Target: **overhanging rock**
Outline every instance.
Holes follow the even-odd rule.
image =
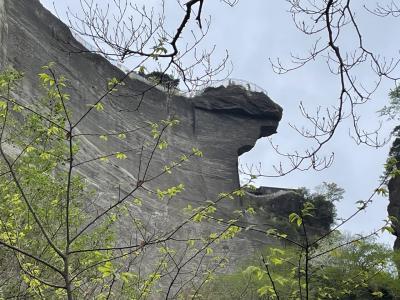
[[[251,92],[240,86],[209,88],[195,97],[189,98],[178,95],[170,95],[154,88],[142,80],[127,77],[125,86],[120,88],[118,94],[105,100],[106,112],[93,112],[83,119],[78,128],[80,133],[95,133],[81,138],[80,161],[85,161],[97,156],[129,148],[128,159],[123,162],[113,161],[109,164],[87,163],[76,169],[98,190],[98,207],[107,207],[118,198],[119,193],[127,193],[132,185],[137,184],[139,167],[144,156],[140,154],[140,146],[151,138],[146,121],[154,122],[174,117],[181,121],[179,125],[166,135],[170,145],[164,152],[156,152],[149,167],[149,175],[158,174],[168,163],[177,159],[183,153],[190,152],[193,147],[198,148],[204,153],[204,158],[192,160],[169,175],[161,176],[143,185],[138,194],[143,200],[143,206],[136,208],[135,214],[142,219],[155,231],[161,231],[179,224],[183,218],[181,210],[189,204],[193,206],[202,205],[208,200],[214,201],[221,192],[229,192],[239,187],[237,163],[238,155],[250,150],[258,139],[275,133],[282,115],[282,109],[263,93]],[[114,77],[121,78],[125,73],[100,56],[90,53],[71,53],[77,49],[86,50],[73,37],[68,28],[41,5],[38,0],[0,0],[0,57],[1,69],[10,66],[25,73],[22,93],[17,97],[26,103],[34,103],[44,92],[39,88],[38,75],[41,67],[52,61],[56,63],[57,72],[66,76],[70,83],[71,105],[74,121],[80,119],[90,105],[105,93],[107,80]],[[252,234],[242,234],[238,240],[230,245],[230,254],[239,258],[270,240],[253,239]],[[165,188],[183,183],[186,189],[180,196],[169,202],[162,202],[153,194],[159,188]],[[231,219],[233,211],[244,209],[240,201],[226,201],[218,205],[221,216]],[[106,144],[98,135],[107,132],[116,132],[122,130],[135,130],[123,140],[111,137]],[[212,231],[215,225],[207,224],[201,230]],[[261,222],[267,215],[259,215]],[[198,229],[190,226],[189,231]]]

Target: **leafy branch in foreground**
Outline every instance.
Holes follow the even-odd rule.
[[[169,146],[166,134],[171,127],[178,125],[178,120],[173,119],[147,123],[138,127],[149,131],[147,140],[143,144],[89,157],[79,149],[83,138],[103,136],[123,140],[137,130],[122,128],[121,132],[86,133],[78,126],[89,114],[107,111],[104,95],[74,120],[68,92],[68,79],[57,75],[52,62],[39,75],[45,95],[34,104],[26,104],[19,95],[19,85],[24,75],[11,69],[0,74],[0,253],[2,258],[0,266],[0,298],[21,297],[37,299],[47,298],[56,299],[107,299],[116,297],[120,299],[145,299],[156,293],[164,293],[168,297],[178,297],[194,288],[198,280],[200,287],[211,273],[225,263],[225,258],[213,253],[212,246],[219,241],[232,238],[239,230],[232,224],[221,226],[221,230],[208,237],[194,236],[181,237],[180,233],[187,224],[199,222],[195,215],[209,216],[215,213],[216,208],[198,208],[195,214],[179,223],[174,227],[158,231],[148,230],[146,220],[140,217],[140,207],[144,204],[137,192],[144,191],[159,201],[168,202],[179,196],[185,188],[183,184],[151,190],[146,187],[149,182],[168,175],[191,159],[202,156],[202,152],[196,148],[180,155],[178,159],[169,162],[157,173],[149,171],[156,152],[165,150]],[[88,183],[80,169],[88,164],[103,164],[111,169],[116,162],[127,160],[133,151],[141,155],[137,178],[130,181],[130,187],[123,194],[119,188],[117,200],[111,199],[108,206],[96,205],[101,189]],[[117,80],[108,84],[108,94],[113,93],[120,84]],[[166,290],[159,289],[161,282],[170,287]],[[120,238],[121,233],[125,235],[126,239]],[[144,267],[142,261],[149,261]],[[99,139],[106,144],[107,139]]]
[[[310,276],[312,287],[310,291],[310,299],[395,299],[400,292],[400,286],[397,280],[394,265],[396,253],[384,246],[377,243],[371,238],[363,241],[351,243],[346,246],[336,250],[320,260],[314,262],[311,267]],[[238,271],[232,274],[217,276],[208,287],[218,299],[235,299],[241,297],[247,299],[307,299],[305,295],[300,293],[306,288],[304,280],[299,280],[299,275],[304,275],[305,270],[298,267],[303,265],[305,256],[299,257],[298,251],[294,248],[271,247],[262,251],[260,258],[254,257],[250,263],[241,267]],[[354,238],[338,235],[329,242],[336,242],[343,243]]]

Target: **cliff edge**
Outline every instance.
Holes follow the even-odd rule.
[[[250,150],[258,139],[275,133],[282,115],[282,109],[264,93],[251,92],[240,86],[208,88],[193,98],[176,95],[171,95],[152,87],[150,83],[133,77],[125,79],[125,85],[119,89],[117,94],[108,97],[104,103],[105,111],[87,114],[76,129],[81,134],[77,171],[99,191],[96,206],[105,208],[116,201],[120,195],[128,192],[131,185],[138,182],[144,158],[151,156],[152,160],[148,167],[149,176],[157,174],[169,163],[196,147],[204,153],[204,158],[192,160],[176,170],[172,175],[161,176],[143,185],[136,196],[142,198],[143,206],[135,208],[135,214],[146,221],[150,231],[161,232],[178,224],[183,220],[182,209],[190,205],[197,206],[216,199],[221,192],[229,192],[239,187],[238,165],[238,155]],[[37,76],[42,66],[54,61],[57,72],[70,80],[68,92],[71,96],[72,122],[79,120],[91,105],[107,91],[107,81],[112,78],[121,78],[126,76],[121,70],[99,55],[85,52],[85,47],[75,40],[68,27],[43,7],[38,0],[1,0],[0,5],[0,68],[12,67],[25,73],[18,100],[29,105],[44,95]],[[146,122],[158,122],[173,117],[181,123],[165,136],[170,145],[166,150],[152,154],[148,152],[141,153],[140,146],[153,139]],[[255,239],[249,232],[230,245],[229,253],[238,257],[269,242],[265,236]],[[112,161],[108,164],[90,163],[91,158],[108,153],[112,153],[121,149],[129,149],[126,162]],[[178,185],[183,184],[186,189],[172,202],[161,202],[155,195],[156,190]],[[245,209],[241,201],[228,201],[219,204],[218,211],[221,216],[231,218],[232,211]],[[115,132],[128,129],[125,140],[111,136],[107,142],[98,137],[103,133]],[[215,225],[202,225],[201,230],[211,231]],[[190,226],[187,232],[200,230]]]

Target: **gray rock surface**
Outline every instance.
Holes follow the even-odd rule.
[[[180,120],[180,125],[165,134],[170,144],[166,151],[156,152],[149,167],[149,177],[158,174],[164,166],[177,159],[184,153],[190,153],[193,147],[199,148],[204,154],[203,158],[192,159],[169,175],[163,175],[145,184],[138,194],[143,200],[143,207],[135,207],[133,213],[147,222],[147,227],[158,232],[171,229],[183,220],[182,209],[189,204],[193,206],[204,205],[207,200],[216,200],[220,192],[229,192],[239,187],[238,155],[250,150],[258,139],[275,133],[282,114],[282,109],[263,93],[253,93],[240,86],[210,88],[193,98],[164,93],[142,80],[127,78],[124,87],[120,88],[116,96],[108,97],[104,103],[105,111],[91,113],[76,127],[79,133],[92,134],[80,138],[81,146],[78,162],[83,162],[97,156],[129,149],[128,160],[122,161],[112,159],[108,164],[88,163],[80,165],[77,169],[98,192],[97,207],[106,207],[117,200],[119,193],[125,194],[137,183],[140,166],[142,171],[150,152],[139,153],[144,143],[153,141],[148,128],[141,128],[149,121],[154,122],[174,117]],[[51,61],[56,62],[56,71],[68,78],[71,86],[68,91],[71,95],[71,107],[75,121],[80,119],[91,104],[105,92],[107,80],[113,77],[122,78],[124,73],[99,55],[88,53],[71,53],[85,48],[73,38],[68,28],[41,5],[38,0],[0,0],[0,69],[11,66],[24,72],[23,90],[18,99],[31,104],[42,95],[37,76],[41,67]],[[285,194],[286,212],[299,198],[293,191],[267,190],[256,195],[248,195],[245,201],[233,200],[219,202],[218,207],[219,215],[229,219],[234,216],[233,211],[246,209],[246,205],[256,205],[260,213],[253,216],[244,216],[245,221],[262,224],[280,213],[280,195]],[[226,246],[230,256],[238,258],[246,257],[256,248],[273,242],[265,236],[247,231]],[[185,192],[170,201],[161,201],[153,194],[156,190],[180,184],[185,184]],[[111,136],[107,143],[98,138],[100,134],[120,131],[127,129],[136,129],[123,141]],[[217,225],[209,223],[201,226],[191,225],[183,230],[182,235],[200,232],[211,232]],[[121,241],[131,233],[121,232]]]

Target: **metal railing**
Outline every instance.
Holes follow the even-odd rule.
[[[250,92],[265,93],[263,94],[268,95],[267,91],[261,87],[251,82],[245,80],[232,78],[230,78],[220,81],[216,81],[209,85],[203,89],[194,93],[186,93],[182,92],[176,89],[172,93],[176,94],[189,97],[194,97],[202,94],[205,89],[212,87],[218,87],[222,86],[226,87],[233,86],[239,86]],[[109,62],[118,68],[126,74],[129,73],[129,77],[143,82],[153,86],[160,91],[167,92],[171,93],[171,91],[161,85],[156,85],[144,77],[132,71],[121,63],[111,59],[106,58]],[[86,48],[92,52],[102,53],[99,49],[91,44],[81,37],[78,33],[71,31],[74,38]]]
[[[234,85],[243,87],[245,89],[248,91],[253,92],[263,93],[267,95],[268,95],[267,91],[261,87],[257,85],[256,84],[245,80],[232,78],[229,78],[225,80],[212,85],[213,86],[222,86],[226,87]]]
[[[245,80],[232,78],[228,78],[222,81],[217,81],[209,85],[204,89],[195,94],[200,95],[204,90],[210,87],[218,87],[222,86],[226,87],[233,86],[237,86],[241,87],[247,91],[251,92],[264,93],[265,95],[269,95],[267,91],[261,87],[251,82]]]

